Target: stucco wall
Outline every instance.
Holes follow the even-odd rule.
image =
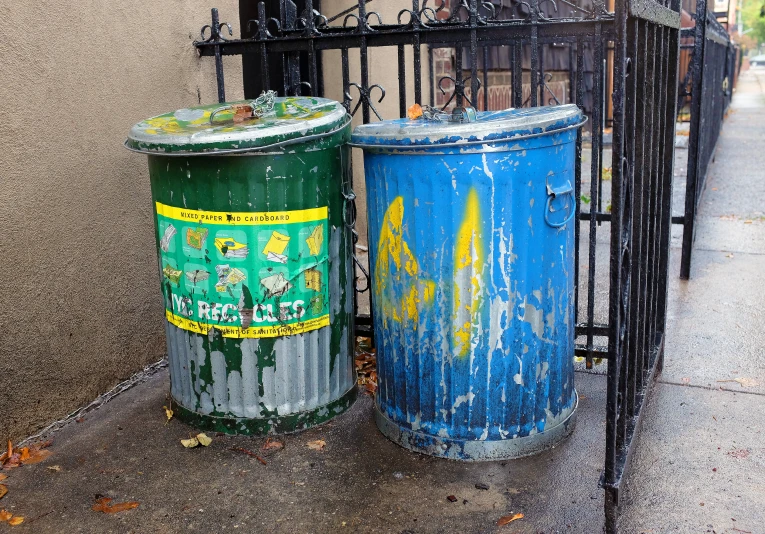
[[[2,232],[0,239],[0,326],[2,333],[0,364],[0,438],[17,439],[71,412],[165,353],[162,310],[154,246],[149,186],[145,158],[122,149],[122,144],[131,125],[148,116],[191,105],[216,101],[213,59],[199,58],[191,43],[210,16],[208,3],[185,0],[146,2],[81,0],[77,2],[32,1],[0,6],[0,16],[7,30],[0,42],[3,124],[0,134],[0,225]],[[227,59],[227,98],[241,98],[241,69],[238,59]],[[217,0],[222,19],[231,22],[238,37],[238,0]]]

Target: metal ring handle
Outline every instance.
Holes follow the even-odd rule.
[[[563,194],[571,197],[567,205],[569,208],[569,213],[561,223],[551,222],[549,218],[549,214],[555,212],[551,208],[551,203],[558,195],[552,193],[548,194],[544,215],[546,224],[554,228],[560,228],[566,225],[574,216],[576,211],[574,202],[573,201],[573,190],[568,190]]]

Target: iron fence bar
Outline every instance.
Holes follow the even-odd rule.
[[[635,132],[635,135],[628,137],[625,143],[625,155],[628,161],[628,172],[632,180],[635,197],[633,208],[636,213],[642,213],[643,189],[643,136],[644,120],[638,120],[636,103],[645,101],[644,89],[647,81],[645,69],[647,63],[642,60],[647,57],[645,53],[645,32],[640,30],[645,23],[640,19],[630,19],[627,28],[627,56],[630,61],[630,73],[627,77],[625,96],[625,130]],[[641,234],[640,217],[633,217],[632,238],[634,242],[631,269],[631,279],[639,281],[641,269]],[[637,324],[637,320],[629,325],[630,334],[625,341],[623,349],[627,360],[636,359],[637,347],[635,343]],[[636,375],[633,374],[627,384],[627,393],[625,397],[628,413],[634,413],[634,402],[636,393],[639,389],[636,383]],[[631,286],[630,301],[639,307],[640,299],[637,282]],[[638,308],[637,316],[641,315]]]
[[[523,76],[521,51],[522,52],[523,41],[516,41],[511,45],[512,53],[512,73],[511,75],[513,108],[521,108],[523,104],[522,83]]]
[[[414,103],[422,103],[422,80],[421,57],[421,49],[420,32],[415,32],[412,45],[413,49]],[[412,0],[412,8],[414,13],[418,13],[420,9],[419,0]],[[418,19],[415,25],[419,28],[421,25]]]
[[[640,240],[641,244],[640,258],[646,258],[645,265],[638,280],[633,281],[639,285],[639,310],[637,314],[638,330],[638,343],[636,355],[635,367],[640,369],[644,367],[646,354],[651,348],[650,319],[648,315],[650,304],[648,300],[651,276],[651,239],[653,212],[653,203],[654,193],[653,189],[654,127],[654,106],[655,100],[656,72],[655,35],[656,28],[654,24],[646,23],[646,40],[647,48],[646,57],[648,61],[646,80],[648,87],[647,103],[642,107],[645,115],[645,137],[646,143],[644,155],[645,173],[643,177],[642,202],[642,209],[640,210],[641,228]],[[636,379],[637,390],[642,392],[644,384],[642,374],[637,374]]]
[[[405,51],[404,44],[398,46],[398,63],[399,97],[399,113],[401,118],[405,118],[407,116],[406,95],[406,72]]]
[[[595,71],[593,75],[593,92],[591,166],[590,179],[591,206],[596,206],[598,198],[597,180],[601,165],[600,155],[601,155],[600,147],[602,135],[601,120],[601,101],[603,97],[603,92],[601,87],[602,77],[601,73],[603,66],[603,46],[601,26],[597,23],[594,39],[594,59]],[[597,221],[594,209],[591,213],[589,225],[589,250],[588,273],[587,320],[589,324],[594,324],[595,292],[595,281]],[[591,347],[593,343],[593,332],[589,331],[587,337],[587,346]]]
[[[624,145],[625,97],[626,80],[625,65],[627,60],[626,49],[628,14],[625,1],[616,1],[615,6],[615,23],[617,35],[614,52],[614,85],[612,94],[614,115],[612,155],[612,201],[610,281],[609,290],[609,351],[613,356],[609,359],[607,375],[606,440],[603,485],[605,491],[604,508],[607,532],[616,534],[618,526],[620,466],[619,457],[625,444],[618,439],[618,429],[620,410],[620,384],[624,334],[623,330],[626,325],[622,312],[624,293],[622,274],[625,253],[629,254],[622,230],[630,225],[625,219],[625,186],[629,181],[628,170],[630,165],[626,164]],[[593,114],[599,107],[594,106]],[[629,292],[629,283],[625,286]]]
[[[429,96],[429,103],[431,107],[435,107],[435,76],[434,67],[433,46],[428,44],[427,48],[428,52],[429,78],[430,87]]]
[[[657,155],[655,169],[655,177],[658,193],[653,201],[655,225],[657,229],[652,246],[653,250],[651,258],[652,266],[652,290],[650,303],[651,309],[649,317],[651,324],[651,330],[654,336],[658,331],[658,295],[661,290],[660,262],[661,254],[660,246],[662,233],[665,231],[664,214],[661,203],[665,192],[663,188],[664,164],[664,151],[668,148],[664,145],[662,135],[668,125],[664,122],[665,118],[666,99],[667,91],[665,86],[667,65],[666,61],[661,61],[659,79],[660,83],[656,84],[658,91],[658,104],[655,111],[657,124],[656,136]],[[666,47],[666,27],[658,26],[657,31],[660,37],[660,45],[659,58],[669,57]]]
[[[575,276],[574,312],[577,322],[579,317],[580,283],[580,266],[581,214],[582,164],[581,160],[582,156],[582,128],[577,129],[576,146],[575,171],[575,187],[576,211],[580,216],[575,218]],[[584,95],[584,48],[582,39],[578,37],[576,49],[576,97],[574,101],[578,106],[582,106]],[[591,356],[587,356],[586,366],[589,370],[593,364]]]
[[[665,194],[662,203],[663,220],[667,229],[662,233],[660,251],[660,288],[668,287],[670,247],[672,216],[672,197],[674,174],[674,151],[670,148],[674,146],[674,128],[665,128],[664,135],[665,150],[664,154],[663,181]],[[677,86],[679,67],[679,31],[668,30],[669,36],[668,53],[668,68],[668,74],[665,86],[668,92],[666,101],[665,118],[667,125],[672,124],[677,114],[677,97],[670,98],[672,91],[678,91]],[[667,291],[659,291],[657,308],[659,317],[658,321],[663,340],[665,339],[667,311]],[[663,342],[657,358],[656,368],[658,373],[663,370],[664,352]],[[680,0],[671,0],[672,6],[679,9]]]

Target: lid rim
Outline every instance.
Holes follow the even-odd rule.
[[[534,136],[549,135],[586,122],[586,117],[575,104],[485,112],[478,112],[478,118],[475,122],[463,123],[447,123],[401,119],[377,122],[359,126],[354,131],[351,142],[355,145],[361,145],[403,148],[409,147],[454,146],[469,144],[489,144],[495,142],[515,141]]]
[[[315,135],[328,135],[341,130],[340,126],[346,124],[347,111],[341,103],[329,99],[314,97],[276,97],[275,109],[259,117],[248,118],[243,121],[211,124],[209,118],[213,111],[225,105],[234,109],[251,104],[250,100],[223,104],[213,104],[181,109],[146,119],[134,125],[131,129],[125,143],[126,148],[138,152],[154,155],[212,155],[235,151],[243,152],[254,151],[280,143],[292,141],[299,143],[301,139]]]

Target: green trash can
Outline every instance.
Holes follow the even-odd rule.
[[[131,128],[126,147],[147,154],[155,216],[157,252],[165,310],[166,337],[174,408],[178,418],[201,429],[237,434],[259,435],[296,431],[319,424],[348,409],[355,399],[352,237],[348,222],[351,212],[350,119],[340,102],[310,97],[280,98],[269,92],[254,101],[183,109],[142,121]]]

